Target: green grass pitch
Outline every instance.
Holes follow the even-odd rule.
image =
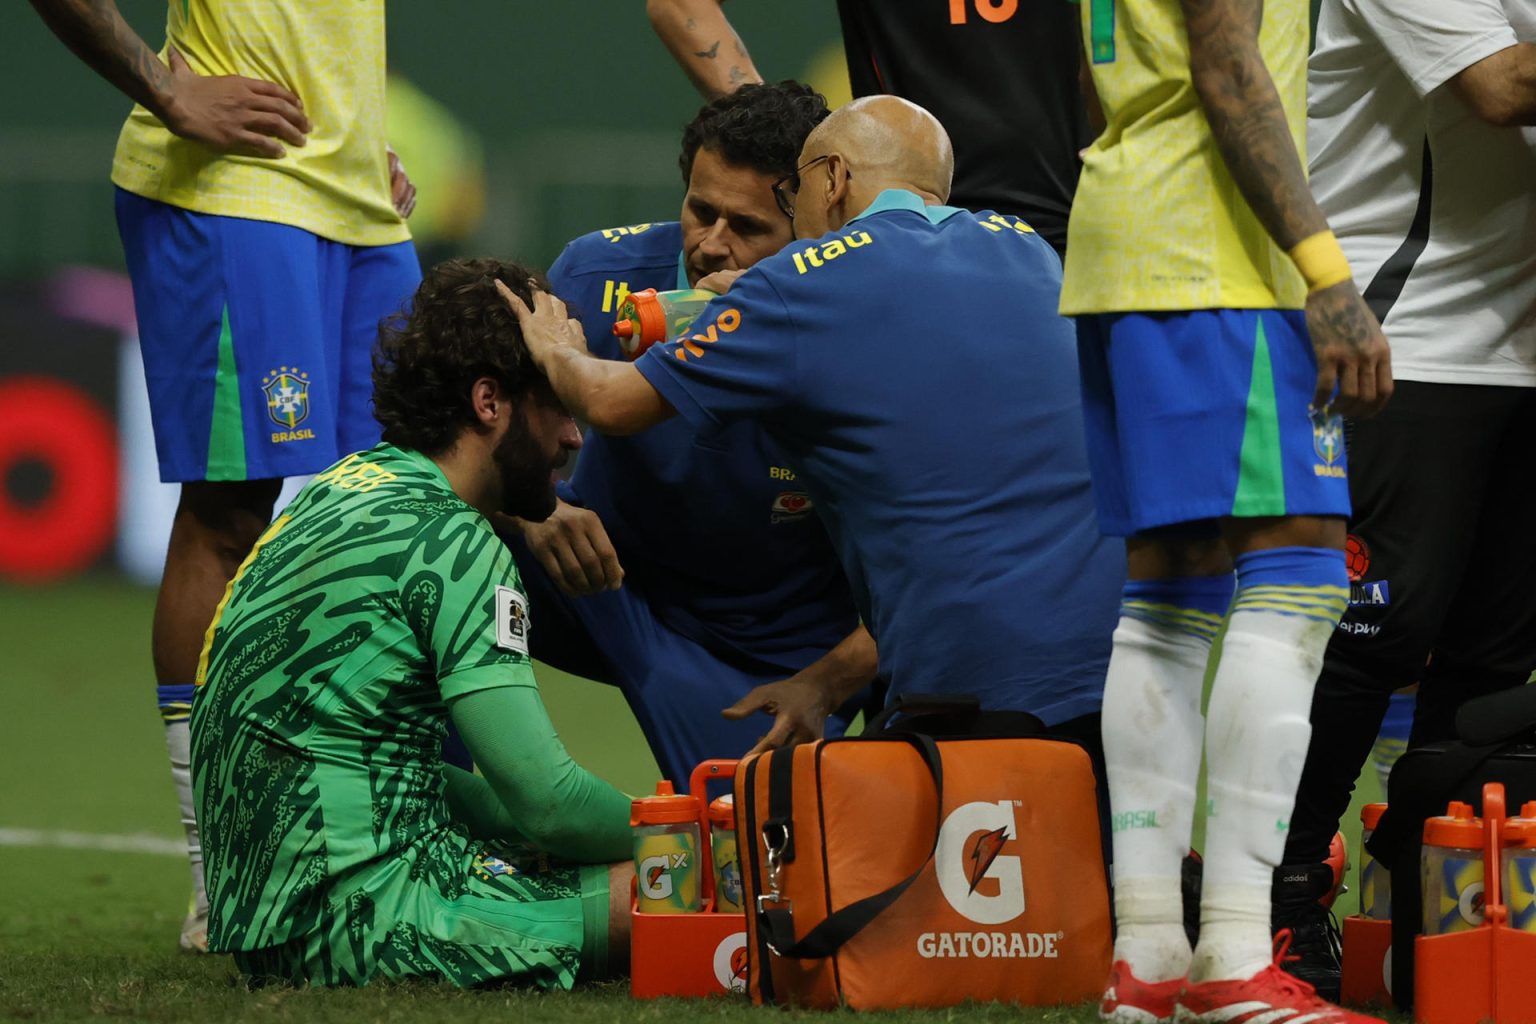
[[[147,649],[153,593],[104,578],[43,589],[0,588],[4,656],[0,661],[0,957],[0,1021],[69,1021],[101,1018],[159,1022],[311,1021],[466,1022],[734,1021],[784,1019],[783,1011],[756,1011],[739,999],[633,1002],[623,982],[572,993],[541,995],[517,991],[463,992],[433,984],[386,985],[339,991],[244,988],[227,959],[177,953],[176,938],[188,895],[185,861],[177,855],[38,844],[37,832],[149,837],[149,845],[165,848],[180,837]],[[552,716],[576,759],[631,793],[651,789],[657,771],[623,702],[615,691],[541,669],[541,685]],[[1028,1010],[993,1005],[866,1015],[873,1021],[1071,1023],[1096,1021],[1092,1006]],[[1354,854],[1358,830],[1358,805],[1378,795],[1374,779],[1364,779],[1346,824]],[[1346,893],[1340,910],[1352,913],[1355,897]],[[790,1018],[821,1019],[821,1014],[789,1013]]]

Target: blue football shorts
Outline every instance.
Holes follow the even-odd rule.
[[[381,430],[371,414],[371,357],[381,320],[404,308],[422,277],[412,242],[364,248],[331,241],[289,225],[197,213],[118,190],[116,196],[117,219],[132,283],[161,477],[165,481],[227,481],[284,477],[318,472],[344,455],[377,444]]]
[[[1310,408],[1316,382],[1316,361],[1301,310],[1212,309],[1180,312],[1095,314],[1077,317],[1087,445],[1101,531],[1123,537],[1153,528],[1231,517],[1310,515],[1348,516],[1350,511],[1342,421],[1339,415]]]
[[[756,670],[730,661],[667,625],[632,579],[619,589],[574,598],[563,593],[519,536],[503,537],[514,557],[535,627],[530,634],[532,657],[568,673],[618,687],[626,699],[665,778],[684,781],[703,759],[740,757],[772,727],[773,718],[761,713],[736,722],[722,718],[721,709],[737,702],[758,685],[782,680],[794,672],[764,664]],[[869,701],[865,689],[825,720],[827,738],[842,736],[855,714]]]

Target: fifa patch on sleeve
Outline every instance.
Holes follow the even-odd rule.
[[[497,586],[495,606],[496,610],[497,635],[496,646],[526,655],[529,651],[528,641],[529,622],[526,597],[514,589],[506,586]]]

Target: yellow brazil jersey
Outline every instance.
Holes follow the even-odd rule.
[[[1187,35],[1179,0],[1081,0],[1083,29],[1094,82],[1108,125],[1088,151],[1071,213],[1061,309],[1064,314],[1221,308],[1302,308],[1306,286],[1285,253],[1275,245],[1238,190],[1215,143],[1191,80]],[[1260,38],[1261,52],[1277,88],[1299,153],[1305,166],[1306,68],[1309,27],[1308,0],[1265,0]]]
[[[385,0],[170,0],[167,38],[199,75],[240,75],[276,82],[299,96],[313,128],[303,148],[284,144],[288,154],[279,160],[215,154],[199,144],[174,136],[144,108],[136,106],[121,130],[111,178],[118,187],[142,196],[193,211],[288,224],[341,243],[370,246],[407,241],[410,231],[391,206],[385,135]]]

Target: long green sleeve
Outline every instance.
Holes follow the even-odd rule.
[[[445,764],[446,797],[451,815],[467,827],[471,836],[477,839],[496,840],[512,843],[522,843],[528,841],[485,778],[454,766]]]
[[[564,859],[590,863],[608,863],[626,859],[631,855],[630,798],[575,763],[562,744],[534,686],[511,686],[476,691],[451,701],[449,708],[453,722],[488,785],[481,791],[456,776],[450,776],[450,804],[475,834],[503,836],[509,830],[520,833],[539,848]]]

